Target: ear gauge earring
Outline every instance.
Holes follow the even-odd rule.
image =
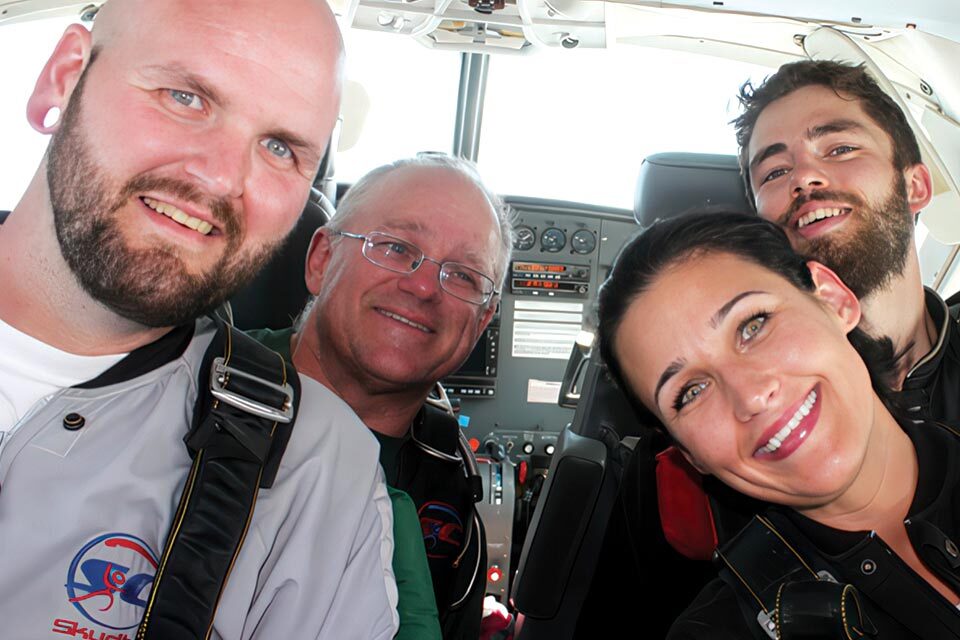
[[[55,106],[48,110],[43,120],[43,130],[48,133],[54,129],[60,120],[61,112],[60,108]]]

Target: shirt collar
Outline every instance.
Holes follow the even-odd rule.
[[[948,334],[950,315],[946,305],[942,298],[932,289],[925,287],[925,308],[932,318],[937,329],[937,338],[931,350],[916,363],[907,374],[903,386],[905,390],[922,386],[926,383],[926,379],[938,369],[945,350],[946,338]]]
[[[195,328],[195,323],[174,328],[152,343],[143,346],[131,352],[117,363],[95,378],[77,386],[77,388],[88,389],[98,388],[130,380],[154,370],[178,358],[183,354],[193,337]]]

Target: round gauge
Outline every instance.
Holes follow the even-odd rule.
[[[564,232],[557,228],[553,227],[545,230],[542,234],[540,240],[542,250],[548,252],[559,252],[566,244],[566,236]]]
[[[574,252],[580,254],[589,254],[596,248],[596,237],[592,231],[585,229],[580,229],[571,236],[571,245]]]
[[[516,250],[528,250],[534,247],[536,237],[534,232],[529,226],[519,226],[515,228],[515,234],[513,244],[513,248]]]

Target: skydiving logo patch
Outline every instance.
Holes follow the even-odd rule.
[[[431,501],[423,504],[420,508],[418,514],[420,519],[426,552],[428,558],[451,558],[457,555],[463,542],[463,524],[459,513],[449,504],[437,501]]]
[[[141,621],[152,586],[158,565],[158,557],[143,540],[130,535],[119,533],[110,533],[98,537],[88,542],[73,559],[68,570],[66,588],[68,600],[87,619],[96,624],[115,630],[129,629],[137,626]]]

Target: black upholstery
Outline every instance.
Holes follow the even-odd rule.
[[[514,605],[526,618],[516,640],[562,640],[575,637],[576,627],[582,606],[589,595],[595,567],[603,545],[607,523],[616,500],[625,461],[629,458],[629,448],[619,443],[624,436],[640,433],[632,408],[621,393],[607,381],[605,370],[595,349],[586,367],[580,400],[571,426],[563,432],[529,528],[513,585],[512,597]]]
[[[230,301],[236,327],[246,330],[264,328],[279,329],[289,327],[302,309],[309,296],[304,280],[304,273],[306,253],[315,230],[327,223],[333,214],[333,207],[325,197],[314,189],[300,218],[276,255],[247,286],[234,294]]]
[[[608,454],[602,442],[576,435],[569,428],[562,432],[559,444],[562,453],[558,455],[547,478],[543,495],[535,511],[533,533],[528,534],[513,592],[514,603],[528,618],[528,632],[533,620],[546,621],[568,630],[576,620],[559,614],[571,611],[564,601],[569,597],[567,589],[581,583],[574,576],[583,572],[579,550],[585,537],[591,537],[589,530],[594,509],[569,509],[569,504],[590,505],[595,508],[602,493],[616,494],[610,491],[600,492],[604,484]],[[539,584],[563,584],[568,588],[552,589],[540,589]],[[550,637],[558,637],[551,630]]]
[[[634,198],[634,213],[637,221],[644,229],[659,219],[666,219],[701,210],[752,212],[753,208],[747,200],[736,156],[687,153],[661,153],[652,155],[645,159],[641,166]]]

